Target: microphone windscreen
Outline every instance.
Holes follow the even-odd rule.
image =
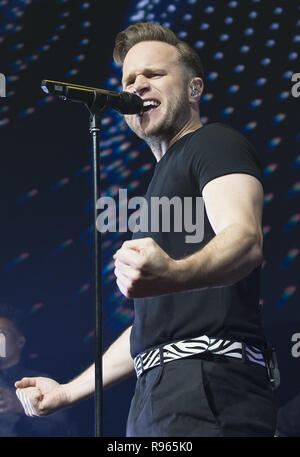
[[[122,111],[121,109],[122,114],[137,114],[141,112],[143,108],[143,101],[139,96],[124,91],[123,93],[122,91]]]

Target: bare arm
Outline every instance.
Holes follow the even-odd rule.
[[[71,406],[92,395],[95,389],[95,365],[93,364],[76,378],[66,384],[60,384],[53,380],[48,378],[39,377],[35,378],[25,378],[15,383],[17,390],[17,395],[23,406],[25,413],[30,416],[38,415],[43,416],[50,414],[62,408]],[[102,360],[103,368],[103,388],[109,387],[134,373],[134,365],[130,353],[130,339],[131,327],[129,327],[109,348],[105,353]]]
[[[104,354],[102,360],[102,368],[103,388],[107,388],[126,378],[132,374],[134,370],[133,360],[130,354],[130,335],[132,327],[131,325],[109,348]],[[95,390],[95,364],[93,364],[80,375],[68,383],[64,385],[67,393],[69,405],[71,405],[93,394]]]
[[[185,290],[224,286],[235,283],[247,275],[262,262],[262,233],[261,224],[263,201],[263,192],[262,185],[255,177],[245,174],[231,174],[216,178],[208,183],[203,190],[203,196],[208,217],[216,236],[200,250],[185,259],[177,260],[172,259],[150,238],[139,239],[125,242],[115,255],[117,283],[122,293],[129,298],[135,298],[179,292]]]
[[[255,177],[244,174],[234,174],[220,177],[208,183],[202,191],[208,217],[216,235],[204,248],[188,258],[178,262],[181,280],[185,288],[190,289],[197,287],[213,287],[233,284],[247,275],[262,262],[262,250],[263,238],[261,224],[262,220],[263,196],[262,186]]]

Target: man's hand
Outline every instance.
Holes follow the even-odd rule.
[[[68,404],[67,394],[64,386],[49,378],[39,377],[35,377],[31,378],[25,378],[15,383],[16,390],[16,394],[22,405],[27,416],[46,416],[62,408]]]
[[[113,257],[115,260],[115,274],[117,278],[117,284],[121,292],[128,298],[137,298],[167,294],[180,291],[180,284],[179,263],[167,255],[152,238],[142,238],[144,239],[133,240],[124,242],[121,248],[117,251]]]
[[[3,413],[11,412],[16,414],[20,414],[24,411],[21,404],[18,400],[13,390],[1,387],[0,388],[0,414]]]

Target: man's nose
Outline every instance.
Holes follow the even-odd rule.
[[[138,95],[142,95],[145,91],[149,90],[150,87],[148,78],[142,75],[138,75],[136,79],[134,84],[133,91],[135,93]]]

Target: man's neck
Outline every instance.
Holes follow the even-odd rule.
[[[177,141],[184,136],[197,130],[203,126],[200,119],[195,122],[186,124],[180,131],[173,135],[169,138],[159,138],[161,137],[150,138],[147,142],[155,157],[158,162],[172,145]]]

